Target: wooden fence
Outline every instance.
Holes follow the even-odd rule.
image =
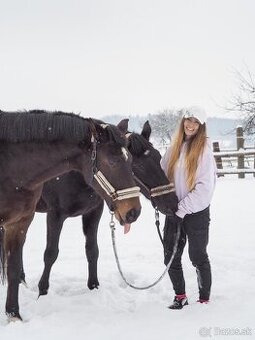
[[[244,145],[245,139],[244,141],[243,130],[241,126],[236,129],[236,136],[237,150],[220,150],[219,143],[217,142],[213,142],[213,147],[214,155],[217,167],[217,173],[218,177],[223,176],[226,174],[238,174],[238,178],[244,178],[246,174],[250,174],[252,173],[255,178],[255,148],[247,147],[245,149]]]

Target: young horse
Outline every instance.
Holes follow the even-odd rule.
[[[27,230],[33,218],[36,206],[42,192],[43,183],[49,180],[72,170],[80,172],[88,184],[92,186],[101,197],[105,199],[110,208],[115,211],[116,216],[122,224],[130,223],[136,220],[140,212],[139,192],[133,179],[131,165],[131,158],[126,148],[126,140],[117,128],[109,125],[103,126],[90,119],[85,119],[76,115],[59,112],[52,113],[43,111],[31,111],[27,112],[0,112],[0,219],[2,227],[1,238],[4,251],[0,250],[0,254],[5,254],[7,265],[7,276],[8,282],[6,306],[6,314],[11,318],[21,319],[19,312],[18,297],[18,290],[22,268],[22,250]],[[1,255],[0,272],[4,281],[5,259]]]
[[[52,265],[56,261],[59,251],[58,247],[60,234],[65,220],[69,217],[82,215],[82,221],[83,231],[86,238],[85,249],[88,262],[88,278],[87,285],[89,289],[98,288],[99,284],[97,274],[98,247],[97,242],[97,234],[98,226],[103,210],[103,201],[84,181],[83,177],[78,173],[73,171],[56,179],[50,181],[44,184],[42,195],[36,209],[37,212],[47,212],[47,246],[44,255],[44,270],[39,283],[39,295],[46,295],[49,287],[49,278]],[[142,191],[163,214],[170,214],[177,209],[177,198],[173,189],[169,186],[169,182],[161,168],[160,163],[161,156],[149,141],[151,130],[149,123],[145,122],[141,135],[136,133],[127,133],[128,147],[133,159],[132,166],[135,178]],[[128,127],[128,120],[124,120],[119,123],[118,127],[125,133]]]

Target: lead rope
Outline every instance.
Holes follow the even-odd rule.
[[[159,226],[160,228],[159,213],[159,212],[157,208],[155,208],[155,226],[156,224],[158,234],[161,242],[164,248],[164,244],[163,240],[160,230]]]
[[[110,211],[111,217],[111,219],[109,225],[111,229],[112,243],[115,258],[118,269],[121,276],[124,282],[130,287],[137,290],[145,290],[151,288],[160,282],[168,271],[171,265],[176,253],[180,236],[181,225],[182,224],[178,223],[176,237],[173,249],[173,252],[168,264],[163,272],[156,281],[153,282],[153,283],[146,286],[139,287],[134,285],[127,281],[127,280],[123,273],[118,256],[116,244],[115,231],[114,212]],[[159,230],[159,227],[158,228],[157,226],[161,241],[163,244],[163,240]],[[156,226],[157,224],[157,217],[158,219],[158,227],[159,225],[159,218],[157,214],[156,221]],[[155,215],[156,217],[156,213],[155,211]]]

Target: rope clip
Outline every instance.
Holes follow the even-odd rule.
[[[115,230],[115,224],[114,217],[114,213],[115,212],[111,211],[110,210],[111,218],[109,225],[112,230]]]

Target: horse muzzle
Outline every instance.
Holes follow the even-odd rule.
[[[120,223],[121,225],[130,224],[136,221],[140,214],[141,210],[141,206],[138,197],[117,201],[115,201],[115,205],[114,210],[115,216]]]

